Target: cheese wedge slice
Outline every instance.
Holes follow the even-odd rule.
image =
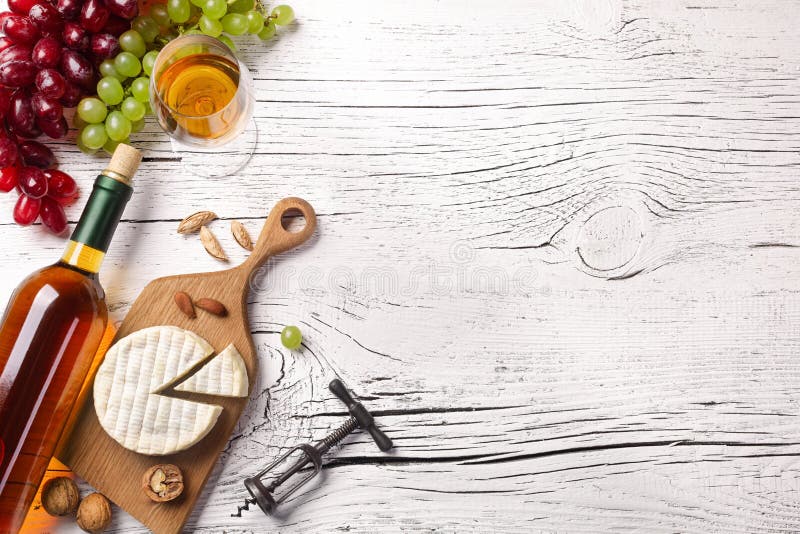
[[[175,387],[175,391],[191,392],[232,397],[246,397],[248,393],[248,377],[244,361],[234,345],[230,344],[199,371]]]
[[[215,349],[203,339],[192,332],[174,326],[159,326],[140,330],[120,340],[109,349],[96,375],[93,392],[95,408],[100,424],[109,435],[127,449],[147,455],[166,455],[187,449],[202,439],[214,427],[223,407],[158,395],[159,391],[176,382],[211,356]],[[215,394],[202,390],[197,392]]]

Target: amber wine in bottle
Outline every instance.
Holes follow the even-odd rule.
[[[141,160],[140,151],[120,143],[105,171],[96,179],[92,193],[60,261],[30,275],[12,294],[0,326],[0,533],[14,533],[19,530],[57,445],[107,326],[107,311],[103,290],[98,281],[99,268],[132,190],[130,181]]]

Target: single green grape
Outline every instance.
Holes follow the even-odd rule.
[[[88,155],[94,155],[97,151],[97,149],[91,149],[85,145],[82,139],[83,130],[79,130],[77,134],[76,140],[76,144],[79,149],[84,153]]]
[[[152,74],[152,70],[158,55],[158,51],[153,50],[146,53],[142,59],[142,68],[145,74],[149,76]]]
[[[84,128],[80,134],[80,139],[85,147],[91,150],[97,150],[101,148],[108,139],[105,126],[102,124],[90,124]]]
[[[198,24],[202,32],[207,35],[213,37],[218,37],[222,33],[223,29],[221,22],[218,20],[210,18],[204,14],[204,15],[200,17]]]
[[[136,77],[141,71],[141,64],[138,58],[132,53],[126,51],[120,53],[115,57],[114,62],[115,69],[121,74],[130,77]]]
[[[145,43],[153,43],[155,39],[160,33],[159,26],[155,20],[148,16],[138,16],[131,22],[131,29],[139,33]],[[162,9],[166,9],[163,6],[159,5]]]
[[[76,113],[73,118],[73,125],[75,129],[81,130],[89,123],[83,119]]]
[[[133,97],[127,97],[121,104],[120,110],[124,116],[132,122],[138,121],[142,119],[146,112],[145,105]]]
[[[223,17],[227,11],[227,3],[223,0],[205,0],[204,4],[201,6],[204,14],[208,17],[212,19],[219,19]]]
[[[145,119],[140,119],[140,120],[132,122],[131,127],[131,132],[134,133],[140,132],[144,127],[146,122]]]
[[[167,8],[168,14],[171,20],[176,23],[181,24],[187,21],[190,16],[190,5],[188,0],[167,0]]]
[[[231,35],[242,35],[248,31],[249,23],[247,17],[244,15],[235,13],[231,13],[224,16],[221,21],[224,31]]]
[[[270,39],[275,36],[276,32],[276,27],[272,20],[268,20],[264,26],[263,29],[259,31],[257,35],[261,40],[265,41]]]
[[[233,40],[228,37],[228,36],[223,34],[218,37],[218,39],[231,49],[232,51],[236,51],[237,49]]]
[[[108,154],[112,156],[118,145],[122,143],[122,141],[115,141],[111,139],[108,139],[102,148]]]
[[[102,123],[105,119],[107,115],[107,107],[105,103],[96,97],[88,97],[81,100],[77,107],[77,115],[88,124],[95,124]]]
[[[265,20],[263,15],[257,11],[251,10],[246,13],[248,24],[248,33],[253,34],[257,34],[263,29]]]
[[[108,105],[115,105],[121,103],[124,97],[124,91],[120,82],[117,78],[111,77],[102,77],[96,86],[97,94],[103,102]]]
[[[291,325],[284,328],[281,333],[281,343],[287,348],[291,350],[296,350],[301,346],[302,340],[302,335],[300,329],[295,326]]]
[[[294,11],[290,6],[286,5],[279,5],[272,9],[271,15],[275,18],[274,19],[275,24],[282,26],[290,24],[294,19]]]
[[[255,0],[235,0],[228,5],[228,13],[245,13],[255,8]]]
[[[105,129],[108,135],[108,137],[116,141],[122,141],[130,135],[132,126],[131,121],[124,116],[121,111],[113,111],[107,115],[105,123]]]
[[[149,78],[145,77],[138,77],[130,84],[131,92],[135,99],[142,103],[149,101],[149,86],[150,82]]]
[[[137,57],[142,57],[147,51],[147,44],[145,44],[144,39],[140,33],[135,30],[129,30],[119,36],[119,47]]]
[[[164,27],[170,25],[170,19],[168,11],[166,6],[162,4],[152,4],[149,11],[149,15],[152,20],[156,23],[158,27]]]
[[[100,63],[99,68],[100,73],[105,77],[112,77],[116,78],[121,81],[124,81],[127,77],[122,75],[118,73],[114,65],[113,59],[105,59]]]
[[[192,28],[192,29],[187,30],[182,34],[185,35],[204,35],[204,33],[200,30],[196,28]]]

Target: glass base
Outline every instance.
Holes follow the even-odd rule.
[[[200,147],[188,145],[171,138],[172,151],[181,158],[181,163],[186,173],[192,175],[213,178],[233,175],[240,170],[249,162],[258,142],[258,130],[255,120],[251,118],[246,127],[234,140],[219,147]]]

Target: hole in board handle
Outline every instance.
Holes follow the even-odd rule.
[[[306,227],[306,220],[301,210],[297,208],[290,208],[282,213],[281,220],[281,224],[284,230],[291,233],[299,233]]]

